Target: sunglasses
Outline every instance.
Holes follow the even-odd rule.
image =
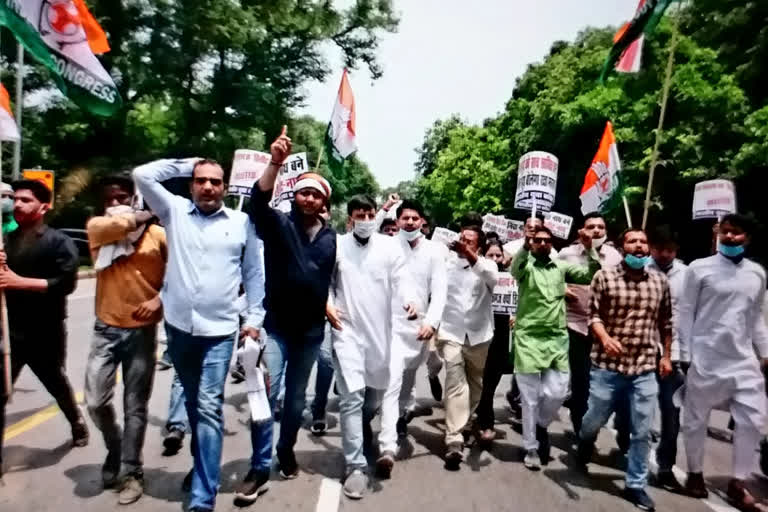
[[[221,186],[223,183],[223,179],[219,178],[197,177],[194,178],[194,183],[198,185],[203,185],[208,182],[215,187]]]
[[[535,237],[534,239],[533,237],[533,242],[539,244],[550,244],[552,243],[552,239],[548,237]]]

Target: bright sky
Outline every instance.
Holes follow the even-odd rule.
[[[555,40],[572,41],[580,30],[588,26],[618,25],[631,18],[638,0],[538,0],[534,2],[513,0],[395,0],[401,19],[398,33],[384,36],[378,55],[384,69],[384,77],[373,82],[366,68],[351,72],[350,79],[356,102],[359,157],[367,163],[381,186],[386,187],[414,177],[415,148],[421,144],[425,131],[436,120],[458,113],[467,121],[477,123],[500,112],[511,95],[517,77],[521,76],[529,63],[541,62]],[[341,75],[339,51],[329,47],[327,54],[332,65],[339,70],[324,83],[312,82],[307,85],[307,106],[297,111],[324,121],[329,119]]]

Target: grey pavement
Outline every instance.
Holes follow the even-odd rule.
[[[573,469],[568,455],[572,450],[567,411],[561,411],[562,421],[552,425],[553,461],[542,472],[531,473],[522,466],[520,427],[505,409],[504,394],[509,386],[509,377],[504,378],[497,391],[497,440],[489,451],[468,449],[466,462],[458,473],[444,470],[442,460],[443,410],[429,398],[426,375],[422,371],[417,379],[420,405],[433,408],[432,415],[418,417],[411,423],[409,437],[390,481],[372,480],[371,493],[358,503],[340,496],[338,481],[344,472],[338,421],[338,399],[332,393],[329,408],[330,431],[324,437],[313,437],[308,430],[301,430],[296,450],[301,472],[297,480],[282,482],[275,473],[271,489],[249,508],[255,510],[318,511],[488,511],[629,511],[635,509],[618,497],[623,487],[622,459],[614,453],[615,443],[609,430],[603,430],[599,439],[599,453],[588,477]],[[117,506],[117,494],[101,489],[100,469],[105,453],[99,432],[91,425],[91,443],[87,448],[71,449],[69,427],[61,414],[50,411],[54,402],[27,368],[19,379],[12,402],[8,406],[7,427],[15,436],[5,442],[5,487],[0,487],[0,511],[108,511],[129,508]],[[129,509],[136,511],[182,511],[186,499],[179,486],[191,465],[187,439],[183,450],[174,457],[162,457],[162,428],[165,422],[172,371],[157,372],[150,408],[150,421],[144,451],[146,483],[146,495]],[[234,488],[247,471],[251,451],[248,427],[248,410],[244,385],[228,382],[224,409],[226,421],[221,486],[216,511],[240,510],[233,503]],[[731,509],[720,498],[727,484],[732,445],[723,440],[709,439],[706,474],[713,494],[708,503],[678,496],[650,487],[649,491],[659,509],[680,512],[724,512]],[[70,299],[68,372],[75,390],[81,392],[93,321],[94,279],[84,279]],[[711,425],[724,433],[728,416],[716,412]],[[752,485],[764,498],[768,493],[768,483],[758,478]],[[684,451],[681,443],[678,463],[684,472]],[[121,408],[121,390],[118,385],[116,407]]]

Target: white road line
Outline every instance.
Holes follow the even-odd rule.
[[[323,478],[321,482],[320,490],[315,512],[334,512],[338,511],[342,488],[340,482],[326,478]]]

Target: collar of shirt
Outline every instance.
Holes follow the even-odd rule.
[[[219,215],[223,214],[228,217],[230,217],[230,209],[223,205],[215,212],[210,214],[206,214],[200,211],[197,207],[194,202],[190,200],[187,212],[190,214],[196,213],[204,217],[212,218]]]

